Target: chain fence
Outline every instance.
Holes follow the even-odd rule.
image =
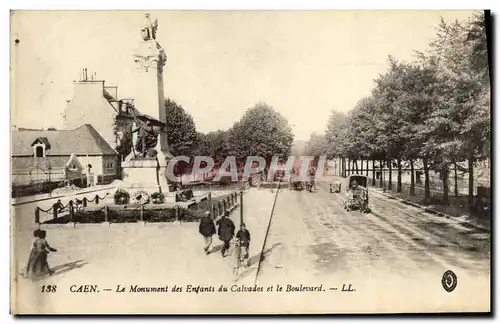
[[[159,205],[147,205],[101,206],[96,208],[109,194],[103,196],[95,195],[92,199],[86,198],[70,200],[66,205],[63,205],[60,200],[47,209],[36,206],[34,216],[36,224],[91,223],[101,223],[105,222],[116,223],[155,222],[197,222],[209,211],[211,219],[216,219],[225,213],[233,211],[238,206],[238,196],[237,192],[232,192],[226,195],[212,198],[210,191],[207,198],[199,202],[186,207],[179,205],[171,207],[166,207]],[[52,218],[44,222],[41,221],[41,213],[50,214]]]

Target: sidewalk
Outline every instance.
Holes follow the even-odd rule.
[[[251,264],[249,268],[243,268],[238,282],[233,273],[237,258],[237,251],[232,243],[228,256],[223,258],[221,254],[222,243],[217,235],[213,236],[213,252],[207,256],[203,250],[203,239],[198,232],[199,223],[153,223],[142,226],[135,224],[119,224],[109,227],[103,227],[99,225],[79,227],[51,226],[41,226],[48,231],[48,240],[53,247],[58,249],[58,253],[50,253],[49,264],[58,270],[54,276],[43,280],[43,284],[56,284],[62,287],[68,287],[73,284],[97,284],[103,287],[114,287],[118,284],[132,284],[157,286],[161,283],[170,284],[214,285],[253,284],[274,196],[269,190],[249,189],[244,195],[244,221],[251,234],[250,258]],[[17,268],[19,272],[24,267],[29,254],[30,239],[26,235],[26,239],[16,239]],[[229,215],[238,231],[240,224],[240,206]],[[63,300],[54,300],[55,303],[63,303]],[[30,284],[19,279],[21,284]]]
[[[485,222],[486,224],[478,222],[476,217],[464,214],[460,216],[453,216],[442,212],[435,209],[431,207],[416,203],[404,198],[399,197],[388,189],[385,193],[382,188],[370,186],[370,190],[378,194],[386,197],[390,199],[396,200],[404,204],[412,206],[420,209],[428,213],[435,215],[439,217],[443,217],[454,221],[467,228],[472,228],[484,232],[490,232],[489,222]]]
[[[21,197],[15,198],[11,198],[11,205],[14,206],[36,202],[65,197],[72,196],[89,193],[98,192],[111,189],[114,187],[110,185],[103,185],[101,186],[97,186],[80,189],[82,190],[69,191],[63,194],[55,195],[51,195],[50,193],[30,196]]]
[[[383,191],[383,189],[377,186],[372,186],[370,181],[368,187],[371,192],[387,197],[389,199],[396,200],[401,203],[412,206],[430,214],[440,217],[444,217],[448,219],[452,220],[467,228],[472,228],[484,232],[491,232],[490,220],[481,219],[482,221],[477,217],[465,214],[458,216],[454,216],[437,210],[431,206],[426,206],[422,204],[417,203],[401,197],[396,193],[390,190]],[[346,179],[338,176],[332,176],[332,180],[335,181],[339,180],[342,184],[344,190],[345,183]],[[378,179],[377,182],[378,185]]]

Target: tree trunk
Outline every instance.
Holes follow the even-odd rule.
[[[366,163],[366,176],[369,176],[369,161],[367,158]]]
[[[458,197],[458,181],[457,168],[457,164],[458,163],[454,162],[454,193],[455,197]]]
[[[383,162],[382,160],[379,161],[380,165],[380,187],[383,188]]]
[[[450,202],[449,201],[449,196],[448,177],[448,166],[446,162],[442,168],[443,187],[443,201],[446,203]]]
[[[399,157],[397,160],[398,173],[397,180],[397,192],[401,192],[402,190],[402,181],[401,177],[402,175],[401,164],[401,160]]]
[[[372,163],[372,185],[374,186],[376,185],[375,172],[375,161],[373,158]]]
[[[359,172],[359,170],[357,160],[354,160],[354,162],[356,173],[357,175]]]
[[[363,174],[363,159],[361,159],[360,162],[360,173]]]
[[[414,160],[410,160],[410,195],[414,196],[415,194],[415,181],[414,164]]]
[[[468,184],[468,202],[471,209],[474,205],[474,168],[473,159],[469,158],[468,161],[468,171],[469,175]]]
[[[347,168],[347,176],[351,175],[350,174],[351,168],[351,162],[349,158],[346,158],[347,162],[346,160]]]
[[[429,174],[428,159],[426,158],[423,159],[424,175],[424,179],[425,177],[424,184],[424,197],[426,200],[430,199],[430,187]]]
[[[388,189],[391,190],[392,190],[392,160],[389,160],[387,161],[388,165],[389,172],[388,183]]]

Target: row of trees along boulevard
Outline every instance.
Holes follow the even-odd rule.
[[[424,182],[424,196],[427,201],[430,197],[430,170],[439,173],[442,180],[443,202],[448,203],[450,169],[455,170],[455,180],[463,162],[466,167],[462,168],[468,175],[468,202],[471,207],[474,203],[474,166],[479,161],[490,161],[490,138],[491,134],[490,115],[490,74],[484,14],[475,14],[467,20],[448,23],[441,19],[435,38],[430,42],[428,50],[417,53],[413,62],[405,62],[389,56],[389,69],[375,80],[375,85],[370,95],[359,100],[353,109],[346,114],[335,110],[331,113],[325,134],[313,134],[306,146],[306,154],[326,154],[331,158],[341,158],[342,170],[346,169],[347,159],[353,163],[352,168],[359,172],[359,162],[363,171],[363,161],[371,161],[372,166],[379,165],[382,174],[384,163],[389,169],[388,189],[392,189],[392,167],[398,168],[397,191],[401,192],[402,165],[408,164],[410,169],[410,195],[415,195],[415,161],[423,164]],[[455,184],[455,194],[458,195],[457,188]]]
[[[239,121],[227,130],[219,130],[206,133],[198,132],[193,117],[180,105],[170,98],[166,98],[165,103],[167,117],[167,134],[170,152],[175,156],[191,156],[190,164],[181,161],[175,164],[174,175],[179,176],[191,173],[195,156],[211,156],[214,160],[216,169],[221,166],[227,156],[235,156],[238,169],[241,171],[248,156],[257,156],[264,157],[268,165],[275,154],[287,158],[290,152],[293,140],[292,130],[287,120],[271,106],[263,102],[258,103],[246,111]],[[128,155],[132,149],[130,145],[123,154]]]

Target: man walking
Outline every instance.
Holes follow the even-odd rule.
[[[205,245],[204,250],[207,255],[210,253],[210,248],[212,244],[212,237],[216,232],[215,224],[214,223],[210,216],[210,211],[206,211],[204,216],[200,221],[199,229],[199,233],[203,236]]]
[[[230,212],[226,211],[222,217],[222,218],[217,221],[219,239],[224,242],[224,245],[222,251],[222,256],[224,257],[226,256],[225,252],[229,250],[229,243],[234,236],[235,226],[233,222],[228,217]]]

